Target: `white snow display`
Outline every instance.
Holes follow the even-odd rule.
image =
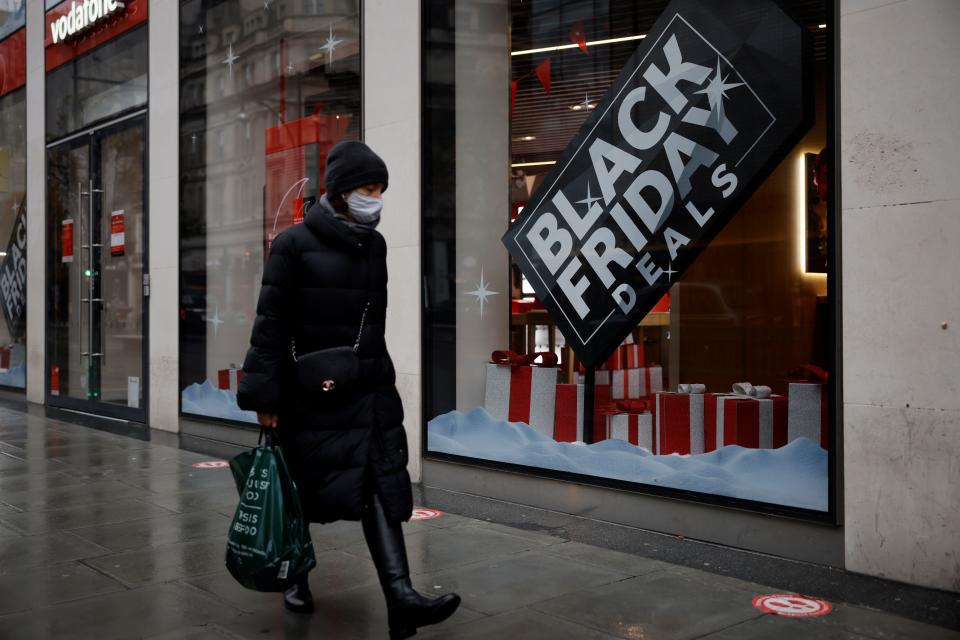
[[[10,370],[0,371],[0,385],[21,388],[25,388],[25,363],[21,363],[11,367]]]
[[[241,410],[237,405],[236,394],[230,391],[217,388],[209,379],[202,384],[194,383],[182,391],[182,412],[257,424],[257,418],[255,412]]]
[[[705,454],[689,455],[672,454],[659,456],[622,440],[612,439],[589,445],[578,443],[559,443],[522,423],[496,420],[480,406],[467,412],[454,411],[434,418],[427,425],[430,451],[673,488],[822,511],[828,509],[828,452],[806,438],[800,438],[779,449],[754,449],[731,445]]]

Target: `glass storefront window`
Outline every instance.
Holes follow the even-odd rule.
[[[72,132],[126,111],[147,105],[148,94],[148,39],[144,25],[113,39],[47,73],[47,90],[46,135],[48,141],[56,140]]]
[[[20,0],[8,4],[6,8],[0,9],[0,111],[0,302],[5,322],[0,322],[0,386],[25,388],[26,292],[26,106],[25,73],[24,2]]]
[[[827,45],[828,2],[785,1],[778,5],[807,37],[806,74],[795,75],[813,123],[774,151],[759,118],[743,120],[742,106],[777,65],[781,35],[768,20],[757,20],[746,35],[744,24],[756,18],[728,7],[709,18],[722,27],[709,32],[690,3],[642,0],[522,2],[424,2],[424,155],[425,407],[428,453],[497,463],[701,500],[706,494],[795,510],[828,512],[830,500],[828,411],[833,301],[829,294],[828,90],[834,73]],[[503,234],[539,211],[545,193],[566,179],[581,143],[606,154],[576,178],[568,209],[552,200],[573,234],[586,238],[622,204],[624,214],[609,244],[595,244],[579,272],[557,258],[554,271],[588,275],[556,279],[570,299],[585,299],[581,316],[591,318],[589,286],[615,287],[627,269],[647,270],[649,287],[629,290],[656,303],[647,315],[626,326],[593,375],[577,360],[557,308],[539,297],[531,272],[504,248]],[[769,155],[721,224],[710,227],[707,206],[693,214],[683,201],[685,179],[695,193],[709,189],[719,211],[726,194],[725,172],[752,152]],[[658,245],[655,239],[669,217],[693,216],[705,230],[702,240],[688,233]],[[697,45],[646,36],[677,13],[692,25]],[[542,255],[560,256],[569,237],[547,225],[540,228]],[[758,141],[721,167],[714,149],[741,144],[749,133]],[[622,150],[590,146],[597,137],[616,141],[613,129],[624,130],[639,117]],[[682,264],[682,251],[694,250],[692,262],[673,271],[674,263],[650,264],[643,253],[659,251]],[[646,170],[674,179],[676,185],[651,181],[631,194],[627,185]],[[767,47],[771,57],[759,63],[728,43],[741,36],[751,51]],[[659,216],[651,192],[661,183],[677,197],[661,195]],[[663,113],[645,118],[644,105],[663,99]],[[653,145],[656,138],[675,141],[673,152]],[[650,225],[650,244],[644,249],[639,229]],[[625,95],[634,96],[633,107],[620,108]],[[613,104],[613,125],[602,119]],[[531,365],[529,356],[547,353]]]
[[[253,322],[265,255],[273,238],[286,227],[302,222],[304,213],[323,192],[324,159],[331,146],[345,139],[359,139],[361,131],[361,80],[359,0],[332,3],[187,0],[181,3],[180,62],[181,77],[180,148],[181,195],[180,376],[183,414],[244,422],[256,422],[255,416],[236,407],[236,390]]]

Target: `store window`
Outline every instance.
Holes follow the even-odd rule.
[[[0,303],[5,321],[0,324],[0,386],[25,389],[26,289],[26,207],[25,196],[26,174],[26,120],[24,0],[15,0],[0,9]]]
[[[180,361],[181,409],[184,414],[230,421],[256,423],[255,414],[238,409],[235,396],[254,318],[265,256],[274,237],[284,229],[303,221],[304,214],[323,192],[324,159],[331,146],[343,140],[361,137],[361,80],[359,0],[326,3],[322,13],[309,3],[190,0],[181,3],[180,61],[181,87],[180,137],[181,205]]]
[[[829,88],[834,78],[828,39],[829,3],[796,0],[723,3],[723,12],[682,0],[462,0],[424,3],[424,401],[427,454],[656,493],[794,513],[831,511],[830,369],[833,363],[832,228]]]

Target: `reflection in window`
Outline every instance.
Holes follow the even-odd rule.
[[[180,136],[181,203],[181,365],[182,411],[187,414],[255,423],[255,416],[237,409],[235,395],[255,313],[265,253],[276,234],[303,219],[304,210],[323,192],[323,162],[330,147],[344,139],[359,139],[361,110],[359,0],[337,2],[335,9],[309,18],[297,12],[298,3],[187,0],[181,3],[181,95]],[[332,33],[336,43],[325,47]]]

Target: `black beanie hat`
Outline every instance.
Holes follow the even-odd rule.
[[[326,163],[325,186],[328,197],[339,195],[364,185],[378,183],[382,184],[385,192],[388,182],[388,171],[385,163],[371,148],[361,141],[344,141],[334,146],[330,151],[327,157]]]

